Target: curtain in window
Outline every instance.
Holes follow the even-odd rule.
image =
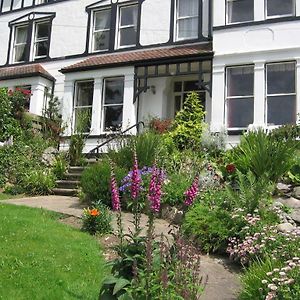
[[[240,22],[253,21],[254,19],[254,0],[227,0],[227,15],[228,23],[236,23]]]
[[[269,17],[289,15],[294,15],[295,13],[295,0],[267,0],[267,14]]]
[[[106,10],[104,11],[100,11],[95,13],[95,22],[94,29],[97,30],[109,29],[110,27],[110,18],[111,14],[110,10]]]
[[[199,0],[178,0],[178,15],[179,17],[198,16],[199,6]]]

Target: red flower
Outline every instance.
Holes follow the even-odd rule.
[[[236,170],[236,168],[234,164],[228,164],[226,167],[226,171],[230,174],[234,173]]]

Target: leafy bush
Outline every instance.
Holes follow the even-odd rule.
[[[110,181],[110,165],[108,160],[103,160],[89,167],[82,173],[81,180],[81,187],[84,194],[85,194],[86,200],[93,203],[94,202],[101,200],[103,204],[111,206]],[[118,183],[120,183],[127,173],[124,169],[117,167],[116,166],[115,170]]]
[[[298,145],[299,148],[300,140],[299,142],[300,136],[300,124],[289,124],[287,125],[281,126],[271,131],[270,135],[277,140],[291,141],[295,141]]]
[[[112,220],[112,216],[110,211],[107,206],[103,205],[101,202],[97,202],[92,209],[85,209],[83,215],[82,219],[83,221],[82,230],[88,232],[93,235],[97,233],[102,234],[110,233],[112,230],[111,222]]]
[[[159,154],[162,137],[161,136],[150,131],[147,131],[143,133],[136,136],[133,136],[126,139],[122,138],[117,142],[117,149],[119,150],[111,149],[108,152],[108,156],[113,160],[115,164],[129,171],[132,165],[133,150],[135,146],[140,166],[149,166],[153,165],[154,160]]]
[[[250,132],[243,136],[239,145],[231,151],[229,153],[229,158],[243,174],[247,174],[250,170],[259,179],[266,177],[275,183],[291,168],[295,151],[295,147],[290,143],[284,140],[278,140],[260,130],[254,132]]]
[[[150,119],[149,128],[152,130],[156,133],[162,134],[168,132],[171,128],[172,124],[172,120],[168,119],[160,120],[162,119],[157,118],[153,118],[151,121]]]
[[[64,155],[62,154],[61,154],[57,156],[53,166],[52,168],[53,172],[57,179],[63,179],[65,174],[67,170],[68,164],[66,159]]]
[[[299,151],[295,157],[293,164],[290,170],[287,175],[290,181],[295,184],[299,184],[300,182],[300,153]]]
[[[218,207],[210,208],[204,205],[200,202],[198,202],[187,212],[185,218],[182,229],[189,237],[194,238],[201,248],[203,250],[207,252],[224,252],[226,248],[228,239],[233,233],[237,231],[237,225],[231,217],[230,213],[223,209]]]
[[[194,149],[199,149],[201,145],[201,139],[204,126],[204,119],[205,113],[201,104],[198,93],[192,91],[188,96],[184,103],[184,106],[182,110],[178,112],[175,118],[172,131],[169,133],[178,149],[185,149],[189,148]]]
[[[23,189],[25,193],[33,195],[46,195],[50,193],[51,193],[51,191],[55,186],[55,181],[56,179],[51,170],[43,169],[45,170],[38,170],[34,169],[29,171],[25,173],[21,180],[19,184]]]

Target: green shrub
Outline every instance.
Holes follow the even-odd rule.
[[[201,139],[204,126],[204,119],[205,113],[197,92],[191,92],[188,96],[184,103],[183,109],[177,113],[173,125],[173,130],[169,133],[178,149],[185,149],[189,148],[194,149],[200,149],[201,143]]]
[[[126,139],[122,138],[117,142],[117,146],[118,150],[112,149],[108,151],[108,155],[114,162],[117,165],[128,170],[132,169],[133,159],[133,150],[136,146],[137,158],[138,156],[139,165],[141,168],[145,166],[152,166],[155,159],[159,154],[162,139],[161,135],[155,133],[150,131],[147,131],[143,133],[136,136],[133,136]]]
[[[108,160],[103,160],[87,168],[83,173],[81,177],[81,185],[82,191],[85,195],[86,200],[93,203],[100,200],[104,204],[110,207],[111,205],[110,182],[110,178],[111,174],[110,165]],[[117,180],[120,185],[121,180],[127,175],[127,171],[122,168],[116,167],[115,170]]]
[[[275,183],[291,168],[295,151],[295,147],[290,143],[284,140],[278,140],[268,135],[261,130],[254,132],[250,132],[243,136],[239,145],[231,151],[229,153],[229,158],[243,174],[247,174],[250,170],[259,179],[266,177]]]
[[[295,184],[299,184],[300,182],[300,153],[299,151],[295,157],[293,164],[290,170],[287,175],[290,181]]]
[[[106,234],[111,232],[112,230],[111,222],[112,220],[112,216],[110,211],[107,206],[104,205],[100,202],[96,202],[92,209],[85,209],[83,215],[82,219],[83,221],[82,230],[88,232],[93,235],[97,233],[102,234]]]
[[[38,170],[34,169],[36,170],[31,170],[26,173],[21,180],[20,185],[23,189],[25,193],[32,195],[45,195],[50,194],[52,190],[55,186],[55,181],[56,179],[51,170],[43,169],[45,170]]]
[[[231,237],[233,233],[237,231],[237,226],[234,222],[229,212],[223,209],[218,207],[210,208],[204,205],[200,201],[190,208],[190,209],[186,214],[183,225],[183,231],[190,237],[194,238],[199,245],[201,249],[207,252],[224,252],[227,246],[227,242],[229,237]]]
[[[63,179],[65,174],[67,170],[68,164],[64,155],[62,154],[61,154],[57,156],[54,164],[52,168],[53,172],[57,179]]]
[[[297,144],[298,150],[300,146],[300,140],[299,142],[300,136],[300,124],[289,124],[287,125],[281,126],[271,131],[270,135],[277,140],[282,141],[282,140],[287,141],[293,141]]]

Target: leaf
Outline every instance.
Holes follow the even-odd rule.
[[[104,279],[103,283],[104,285],[108,285],[117,283],[117,282],[119,279],[113,276],[108,276]]]
[[[127,293],[123,294],[117,298],[119,299],[117,300],[133,300],[132,296]]]
[[[115,295],[126,286],[130,284],[130,280],[129,282],[128,280],[124,278],[119,278],[121,279],[118,279],[114,287],[113,294],[114,295]]]

